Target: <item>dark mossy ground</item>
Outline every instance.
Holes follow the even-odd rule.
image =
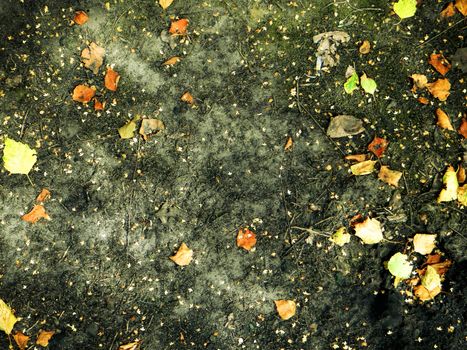
[[[448,59],[464,44],[466,20],[459,14],[447,20],[439,19],[444,3],[423,0],[414,18],[398,21],[387,1],[352,0],[346,1],[176,0],[165,13],[155,0],[110,0],[107,9],[104,1],[1,0],[0,7],[0,134],[27,143],[38,151],[38,162],[29,177],[0,172],[0,296],[21,318],[14,328],[34,337],[40,329],[55,330],[49,349],[117,349],[119,345],[141,339],[141,349],[461,349],[466,346],[465,315],[467,213],[457,202],[436,204],[447,164],[460,165],[465,157],[465,144],[459,134],[438,129],[433,111],[439,106],[448,113],[456,129],[465,110],[466,84],[460,70],[452,69],[446,76],[453,86],[447,102],[419,103],[411,92],[410,74],[426,74],[431,82],[441,77],[426,62],[432,52],[443,52]],[[384,263],[395,253],[409,247],[408,240],[417,232],[438,234],[438,248],[454,262],[443,283],[443,292],[430,302],[421,303],[396,290]],[[373,136],[385,137],[391,143],[381,163],[404,173],[398,190],[378,180],[376,174],[352,177],[344,154],[364,153]],[[364,246],[356,236],[342,249],[320,235],[310,235],[293,227],[311,228],[325,234],[345,225],[358,213],[381,220],[387,242]],[[351,42],[339,47],[340,65],[316,75],[314,34],[335,30],[347,31]],[[80,51],[93,41],[106,48],[106,62],[122,75],[117,92],[103,89],[103,66],[97,76],[80,65]],[[120,140],[117,129],[136,115],[159,118],[167,129],[149,140]],[[324,135],[331,116],[348,113],[364,120],[365,133],[332,141]],[[374,97],[359,90],[350,96],[344,92],[345,72],[349,65],[375,79],[379,88]],[[99,98],[108,102],[103,113],[71,100],[71,91],[78,84],[96,85]],[[53,195],[45,206],[52,220],[29,224],[19,218],[30,209],[41,188],[48,188]],[[190,19],[187,37],[177,38],[172,46],[160,35],[170,25],[170,15]],[[259,235],[255,251],[247,252],[235,246],[236,231],[247,225]],[[181,269],[168,259],[183,241],[194,250],[194,262]],[[282,322],[273,308],[275,299],[294,299],[298,304],[296,316]],[[76,9],[85,10],[91,19],[83,26],[69,25]],[[359,55],[358,47],[365,38],[373,45],[369,55]],[[182,56],[182,61],[170,69],[160,65],[171,56]],[[187,90],[197,99],[192,109],[179,98]],[[293,150],[284,152],[286,137],[293,136]],[[8,347],[7,336],[0,337],[1,350]]]

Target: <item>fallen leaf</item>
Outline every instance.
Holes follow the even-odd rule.
[[[169,31],[170,34],[175,35],[183,35],[187,33],[187,27],[189,23],[189,20],[185,19],[180,19],[176,21],[172,21],[171,24]]]
[[[433,83],[429,83],[425,85],[427,86],[429,92],[436,98],[437,98],[441,101],[446,101],[448,97],[450,94],[450,89],[451,85],[448,79],[439,79]]]
[[[372,142],[368,145],[368,150],[372,152],[374,154],[379,158],[381,158],[383,154],[386,150],[389,144],[389,143],[386,139],[377,137],[375,135],[375,137]]]
[[[414,16],[416,12],[417,1],[415,0],[400,0],[395,3],[394,4],[393,8],[395,13],[402,19],[408,18]]]
[[[414,92],[414,94],[417,90],[418,87],[418,89],[422,89],[426,88],[427,84],[428,84],[428,80],[426,76],[421,74],[412,74],[411,76],[411,80],[412,78],[414,85],[413,83],[412,92]]]
[[[461,165],[459,165],[456,173],[457,179],[459,184],[460,184],[464,183],[467,177],[466,174],[465,168]]]
[[[46,213],[44,206],[39,204],[35,204],[31,211],[21,217],[21,219],[32,224],[33,224],[39,221],[39,220],[43,218],[47,220],[51,220],[50,216]]]
[[[296,304],[294,301],[290,300],[276,300],[275,303],[276,308],[277,312],[282,320],[287,320],[294,316],[296,312]]]
[[[13,336],[13,337],[20,350],[25,350],[29,341],[30,337],[26,335],[19,331]]]
[[[77,102],[87,103],[91,101],[91,100],[94,96],[97,90],[93,87],[89,87],[85,85],[78,85],[74,88],[73,92],[72,99]]]
[[[384,238],[383,235],[380,222],[376,219],[367,218],[362,222],[356,223],[354,227],[355,231],[355,235],[362,240],[364,244],[374,244],[380,242]]]
[[[189,265],[192,260],[193,256],[193,250],[189,249],[188,246],[184,243],[182,243],[179,248],[176,254],[170,257],[171,260],[175,263],[180,266],[185,266]]]
[[[172,4],[174,0],[159,0],[159,3],[161,7],[165,10],[166,9]]]
[[[442,289],[441,288],[441,278],[439,274],[437,272],[432,266],[428,265],[425,273],[421,278],[421,283],[430,293],[438,288]]]
[[[347,232],[345,227],[341,227],[334,233],[333,233],[329,239],[332,242],[339,246],[343,246],[348,243],[350,242],[350,237],[352,236],[348,233]]]
[[[450,130],[454,130],[448,115],[441,109],[439,108],[437,108],[435,112],[437,117],[437,124],[440,128]]]
[[[112,91],[116,91],[118,86],[118,83],[120,79],[120,75],[110,67],[108,67],[107,70],[105,77],[105,86],[108,90]]]
[[[458,184],[456,172],[452,166],[449,166],[446,171],[443,177],[443,183],[445,187],[441,191],[437,200],[438,203],[443,202],[451,201],[457,199],[457,193],[459,185]]]
[[[464,16],[467,16],[467,0],[456,0],[455,5],[455,6],[460,13]]]
[[[347,94],[352,94],[355,89],[358,89],[359,82],[359,78],[357,73],[354,71],[353,73],[347,80],[344,84],[344,89]]]
[[[237,246],[249,251],[255,246],[257,242],[256,235],[255,233],[251,231],[247,228],[241,228],[238,232],[237,236],[236,241]]]
[[[435,244],[436,234],[416,234],[413,239],[414,251],[420,254],[425,255],[430,254],[436,246]]]
[[[395,187],[398,187],[399,180],[400,180],[402,176],[402,172],[397,171],[389,169],[389,167],[387,166],[381,166],[380,170],[378,174],[378,178],[384,182],[385,182]]]
[[[466,140],[467,138],[467,118],[465,117],[463,117],[460,125],[458,129],[458,133],[462,135]]]
[[[42,189],[40,193],[36,198],[36,202],[40,203],[44,202],[50,198],[50,194],[51,195],[49,190],[44,188],[45,189]]]
[[[365,39],[359,48],[359,52],[362,54],[368,54],[370,52],[371,46],[369,41]]]
[[[194,98],[191,94],[190,92],[186,92],[180,97],[181,101],[185,102],[191,105],[195,104],[194,103]]]
[[[136,123],[140,118],[139,116],[135,116],[133,119],[118,129],[119,134],[122,139],[127,139],[132,138],[134,137],[134,133],[136,129],[137,128]]]
[[[148,139],[150,135],[154,135],[159,133],[165,129],[165,125],[164,124],[161,120],[148,118],[149,119],[143,119],[141,123],[141,126],[139,130],[139,134],[142,135],[143,139],[146,140]]]
[[[137,340],[137,341],[129,343],[124,345],[120,345],[118,349],[119,350],[135,350],[139,349],[141,342],[142,341]]]
[[[92,70],[94,74],[98,74],[98,69],[102,66],[104,59],[105,53],[105,49],[99,46],[95,42],[91,42],[89,46],[82,50],[81,55],[81,60],[86,68]]]
[[[432,300],[435,296],[441,292],[441,288],[437,288],[436,290],[430,291],[422,285],[421,284],[414,287],[414,295],[419,299],[422,301],[427,301]]]
[[[104,110],[105,105],[105,101],[104,103],[100,102],[97,98],[94,98],[94,110],[99,111]]]
[[[75,12],[73,20],[76,24],[81,25],[85,24],[88,20],[89,18],[86,12],[85,12],[81,10]]]
[[[368,160],[366,161],[360,162],[355,164],[350,167],[352,174],[358,176],[371,174],[374,170],[375,165],[377,161]]]
[[[14,315],[10,307],[1,299],[0,300],[0,331],[4,331],[8,336],[10,334],[14,326],[17,321],[17,319]]]
[[[408,256],[399,252],[393,255],[388,262],[388,269],[390,273],[394,276],[399,278],[404,279],[410,278],[413,268],[413,266],[408,260]]]
[[[27,175],[35,164],[37,160],[36,150],[32,149],[26,144],[22,143],[6,137],[4,143],[3,156],[4,168],[12,174],[23,174]]]
[[[429,100],[425,97],[422,96],[417,99],[421,104],[427,105],[429,104]]]
[[[293,145],[293,138],[290,136],[288,136],[286,142],[284,146],[284,150],[286,151],[290,151],[292,149]]]
[[[47,347],[49,344],[49,342],[52,337],[55,333],[55,331],[48,331],[40,330],[36,341],[36,344],[41,346],[43,347]]]
[[[447,18],[451,17],[456,14],[456,10],[455,6],[453,2],[450,2],[445,8],[445,9],[441,11],[440,16],[443,18]]]
[[[360,78],[360,82],[361,86],[365,92],[370,94],[374,94],[377,88],[377,84],[376,84],[375,80],[372,79],[367,77],[368,76],[364,73]]]
[[[363,127],[363,122],[359,119],[355,117],[348,115],[339,115],[332,118],[329,125],[327,129],[327,135],[332,138],[338,138],[353,135],[359,134],[365,130]]]
[[[174,56],[165,61],[162,65],[167,66],[172,66],[176,64],[181,61],[181,58],[177,56]]]
[[[462,205],[467,207],[467,184],[464,185],[458,188],[457,194],[459,203]]]
[[[426,257],[426,262],[425,260],[424,265],[428,265],[435,264],[441,262],[441,255],[439,254],[431,254]]]
[[[351,161],[362,162],[366,160],[367,159],[367,155],[365,154],[357,154],[353,155],[347,155],[346,154],[345,159]]]
[[[451,65],[447,59],[441,54],[431,54],[428,63],[434,67],[440,74],[444,76],[451,68]]]

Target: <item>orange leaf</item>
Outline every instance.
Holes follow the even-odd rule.
[[[82,25],[87,22],[89,17],[88,16],[86,13],[86,12],[79,10],[80,11],[76,11],[74,17],[73,21],[77,24],[80,25]]]
[[[448,97],[450,94],[450,89],[451,85],[448,79],[438,79],[438,80],[432,83],[430,83],[426,84],[427,87],[429,91],[434,97],[439,99],[441,101],[446,101]]]
[[[135,350],[139,349],[139,347],[141,343],[141,341],[137,340],[139,341],[132,342],[124,345],[120,345],[118,349],[119,350]]]
[[[105,77],[105,86],[108,90],[112,91],[116,91],[118,86],[118,83],[120,79],[120,75],[115,71],[112,68],[108,67],[107,70]]]
[[[429,104],[429,100],[425,97],[422,96],[417,99],[419,103],[420,102],[422,104],[427,105]]]
[[[445,8],[445,9],[441,11],[440,15],[442,16],[440,17],[446,18],[450,17],[454,15],[455,15],[456,11],[455,7],[453,2],[450,2]]]
[[[45,206],[37,204],[39,205],[34,205],[33,209],[28,213],[22,216],[21,219],[32,224],[36,223],[37,222],[41,219],[43,218],[49,220],[51,220],[49,216],[46,212],[44,207]]]
[[[454,130],[454,129],[450,121],[449,117],[442,109],[438,108],[437,108],[435,112],[437,117],[437,124],[440,128],[450,130]]]
[[[249,251],[255,246],[257,241],[256,238],[256,234],[248,229],[249,228],[239,229],[237,236],[236,241],[237,246]]]
[[[184,266],[189,265],[192,260],[193,255],[193,251],[190,249],[188,247],[185,243],[182,243],[179,248],[176,254],[170,257],[170,259],[178,265],[180,266]]]
[[[55,333],[55,331],[48,331],[40,330],[36,341],[36,344],[41,346],[46,347],[48,346],[50,340]]]
[[[73,92],[72,99],[77,102],[88,103],[94,97],[96,90],[95,88],[86,86],[87,85],[78,85],[74,88]]]
[[[442,291],[440,287],[436,287],[436,288],[430,291],[427,288],[420,284],[414,287],[414,295],[422,301],[426,301],[431,300]]]
[[[81,60],[86,68],[92,70],[94,74],[97,74],[99,69],[102,65],[104,60],[105,53],[105,49],[97,45],[95,42],[91,42],[89,46],[83,49],[81,53]]]
[[[459,184],[461,184],[465,182],[466,178],[466,172],[465,168],[461,165],[459,165],[457,172],[457,179]]]
[[[174,35],[178,34],[179,35],[183,35],[187,33],[187,27],[189,23],[189,20],[187,19],[179,19],[181,20],[173,21],[171,23],[171,27],[170,25],[169,33]]]
[[[465,138],[467,139],[467,118],[463,116],[462,121],[458,129],[459,134],[460,134]]]
[[[185,102],[191,105],[195,104],[194,103],[194,99],[190,92],[185,92],[181,97],[181,101]]]
[[[366,154],[356,154],[354,155],[349,155],[345,156],[345,159],[351,161],[362,162],[366,160],[367,156]]]
[[[50,191],[44,188],[44,190],[43,188],[38,196],[37,195],[36,202],[40,203],[43,202],[44,202],[50,198]]]
[[[372,152],[374,154],[379,158],[381,158],[386,149],[387,149],[389,142],[383,138],[375,137],[373,141],[368,145],[368,150]]]
[[[438,72],[444,76],[450,69],[451,65],[447,59],[441,54],[431,54],[428,63],[434,67]]]
[[[28,342],[30,338],[31,337],[27,336],[21,332],[19,331],[14,335],[14,339],[18,346],[20,350],[25,350],[27,346]]]
[[[455,6],[458,10],[463,16],[467,16],[467,0],[456,0]]]
[[[181,61],[181,58],[178,56],[174,56],[165,61],[162,65],[167,66],[172,66],[176,64]]]
[[[385,182],[395,187],[398,187],[398,183],[400,179],[402,176],[402,172],[391,170],[390,170],[388,166],[381,166],[380,170],[378,174],[378,178],[384,182]]]
[[[296,312],[296,304],[294,301],[290,300],[277,300],[275,301],[276,309],[277,311],[282,320],[287,320],[294,316]]]
[[[284,146],[284,150],[286,151],[290,151],[292,149],[293,145],[293,138],[290,136],[289,135]]]
[[[368,54],[370,52],[371,46],[369,41],[368,40],[364,40],[362,44],[359,48],[359,52],[362,54]]]
[[[104,103],[100,102],[97,98],[94,98],[94,109],[97,111],[103,110],[105,105],[105,101]]]

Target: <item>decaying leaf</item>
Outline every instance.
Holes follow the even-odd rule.
[[[384,182],[385,182],[395,187],[398,187],[399,180],[400,180],[402,176],[402,172],[397,171],[389,169],[389,167],[387,166],[381,166],[380,170],[378,174],[378,178]]]
[[[384,238],[382,232],[381,223],[376,219],[367,218],[362,222],[356,223],[354,226],[355,231],[355,235],[362,240],[364,244],[375,244],[380,242]]]
[[[467,176],[465,168],[461,165],[459,165],[456,173],[457,179],[459,184],[461,184],[465,182],[467,178]]]
[[[165,10],[166,9],[172,4],[174,0],[159,0],[159,3],[161,7]]]
[[[440,14],[442,18],[447,18],[451,17],[456,14],[456,10],[455,6],[453,2],[449,2],[447,6],[442,10]]]
[[[91,101],[91,100],[94,96],[97,90],[93,87],[89,87],[85,85],[78,85],[74,88],[73,92],[72,99],[77,102],[87,103]]]
[[[105,49],[99,46],[95,42],[91,42],[89,46],[81,51],[81,60],[86,68],[92,70],[94,74],[98,74],[98,69],[102,66],[104,59],[105,53]]]
[[[430,254],[436,246],[435,243],[436,238],[436,234],[416,234],[413,239],[414,251],[420,254],[425,255]]]
[[[349,161],[362,162],[366,160],[367,159],[367,155],[365,154],[356,154],[352,155],[347,155],[346,154],[345,159]]]
[[[10,334],[17,320],[12,311],[10,307],[1,299],[0,300],[0,331],[4,331],[8,336]]]
[[[183,35],[187,33],[187,27],[189,23],[189,20],[187,19],[178,19],[180,20],[172,21],[169,29],[169,33],[173,35]]]
[[[329,239],[332,242],[339,246],[343,246],[348,243],[350,242],[350,237],[352,236],[348,233],[347,232],[345,227],[341,227],[334,233],[333,233]]]
[[[112,91],[116,91],[118,86],[118,83],[120,79],[120,75],[110,67],[108,67],[107,70],[105,77],[105,86],[108,90]]]
[[[20,331],[18,331],[13,337],[20,350],[25,350],[29,341],[30,337],[24,334]]]
[[[36,344],[41,346],[43,347],[47,347],[49,343],[50,340],[55,333],[55,331],[48,331],[40,330],[38,335],[37,337]]]
[[[180,97],[181,101],[185,102],[191,105],[195,104],[194,103],[194,98],[191,93],[187,91]]]
[[[436,98],[437,98],[441,101],[446,101],[448,97],[450,94],[450,89],[451,85],[448,79],[438,79],[438,80],[432,83],[430,83],[426,84],[426,88],[427,86],[429,92]]]
[[[359,48],[359,52],[362,54],[368,54],[370,52],[371,46],[369,41],[365,39]]]
[[[395,13],[402,19],[408,18],[414,16],[416,12],[417,1],[415,0],[400,0],[395,3],[393,8]]]
[[[124,345],[120,345],[118,349],[119,350],[136,350],[140,348],[141,342],[142,341],[138,340],[137,341],[129,343]]]
[[[460,204],[467,207],[467,184],[464,185],[458,188],[458,190],[457,194],[458,198],[457,198]]]
[[[454,130],[449,117],[442,109],[438,108],[436,109],[437,123],[437,124],[440,128],[450,130]]]
[[[422,284],[418,285],[413,288],[414,294],[416,297],[422,301],[427,301],[431,300],[437,295],[441,292],[441,288],[438,288],[432,291],[430,291],[422,285],[420,285]]]
[[[170,257],[171,260],[175,263],[180,266],[185,266],[189,265],[192,260],[193,256],[193,250],[189,249],[188,246],[184,243],[182,243],[179,248],[176,254]]]
[[[441,278],[439,274],[437,272],[432,266],[428,265],[425,273],[421,278],[421,283],[427,290],[432,291],[438,288],[442,289],[441,288]]]
[[[417,270],[418,274],[422,277],[426,271],[426,267],[429,266],[433,267],[437,272],[440,276],[442,276],[447,272],[449,268],[452,264],[452,261],[446,258],[443,262],[440,254],[432,254],[427,256],[426,260],[422,266],[422,268]]]
[[[141,117],[137,115],[131,120],[127,123],[118,129],[119,134],[122,139],[127,139],[132,138],[134,137],[134,133],[136,129],[137,128],[136,123],[140,118]]]
[[[288,136],[286,142],[284,146],[284,150],[286,151],[290,151],[293,147],[293,138],[290,136]]]
[[[328,127],[327,131],[327,135],[332,138],[338,138],[358,134],[364,131],[363,122],[359,119],[355,117],[348,115],[339,115],[332,118]]]
[[[364,73],[360,78],[360,84],[363,89],[366,93],[373,94],[374,94],[377,88],[377,85],[374,79],[368,78],[366,74]]]
[[[176,64],[181,61],[181,58],[178,56],[173,56],[165,61],[162,65],[167,66],[172,66]]]
[[[455,5],[455,6],[460,13],[464,16],[467,16],[467,0],[456,0]]]
[[[39,204],[36,204],[31,211],[21,217],[21,219],[32,224],[36,223],[37,222],[41,219],[51,220],[50,216],[47,213],[43,205]]]
[[[247,228],[240,228],[237,235],[236,242],[237,246],[249,251],[255,246],[257,241],[256,236],[256,234]]]
[[[412,92],[416,93],[417,89],[422,89],[426,88],[427,84],[428,84],[428,80],[426,76],[421,74],[412,74],[411,77],[412,81],[413,79],[413,83]]]
[[[375,137],[372,142],[368,145],[368,150],[370,151],[374,154],[379,158],[381,158],[383,154],[386,150],[389,144],[387,140],[383,138]]]
[[[43,188],[40,193],[36,198],[36,202],[38,203],[42,203],[49,199],[51,195],[49,190],[44,188]]]
[[[5,145],[3,151],[3,160],[5,169],[12,174],[23,174],[27,175],[30,171],[36,162],[37,158],[36,151],[32,149],[26,144],[22,143],[6,137],[4,141]]]
[[[467,138],[467,118],[465,117],[463,117],[460,125],[458,129],[458,133],[462,135],[466,140]]]
[[[76,24],[81,25],[85,24],[88,20],[89,18],[86,12],[82,11],[83,10],[79,10],[75,12],[73,20]]]
[[[292,300],[276,300],[275,303],[276,308],[277,312],[282,320],[287,320],[294,316],[296,312],[296,303]]]
[[[359,82],[359,78],[357,73],[354,71],[344,84],[344,89],[347,94],[352,94],[354,90],[358,89]]]
[[[447,59],[441,54],[431,54],[428,63],[434,67],[440,74],[444,76],[451,68],[451,65]]]
[[[429,100],[425,97],[421,96],[420,98],[419,96],[417,100],[422,104],[427,105],[429,104]]]
[[[378,161],[367,160],[366,161],[360,162],[355,164],[350,167],[352,174],[357,176],[370,174],[374,171],[375,165]]]
[[[165,125],[164,124],[161,120],[157,119],[147,118],[149,119],[143,119],[141,123],[141,126],[139,130],[139,134],[142,135],[143,139],[146,140],[148,139],[150,135],[155,135],[159,133],[165,129]]]
[[[443,202],[451,201],[457,199],[458,183],[456,172],[452,166],[449,166],[446,171],[443,177],[443,181],[444,187],[441,191],[438,198],[438,203]]]
[[[399,252],[393,255],[388,262],[388,270],[392,275],[401,279],[405,279],[410,278],[413,269],[413,265],[408,261],[408,256]]]
[[[94,110],[99,111],[104,110],[105,104],[105,102],[101,102],[96,98],[92,99],[94,100]]]

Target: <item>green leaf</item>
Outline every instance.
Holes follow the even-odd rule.
[[[399,0],[399,1],[395,3],[393,8],[395,13],[402,19],[408,18],[414,16],[416,12],[416,8],[417,2],[416,0]]]
[[[18,142],[6,137],[5,140],[5,146],[3,152],[3,156],[4,166],[6,170],[13,174],[28,174],[36,162],[37,161],[36,150],[32,149],[26,144]]]
[[[351,235],[346,232],[346,228],[345,227],[341,227],[328,239],[339,246],[342,246],[350,242],[350,239]]]
[[[358,75],[355,71],[347,80],[344,84],[345,93],[352,94],[354,90],[358,88],[359,80]]]
[[[10,334],[17,320],[12,311],[10,307],[1,299],[0,300],[0,331],[2,330],[8,335]]]
[[[405,279],[410,277],[413,267],[411,263],[407,260],[408,256],[404,254],[398,252],[391,257],[388,263],[388,267],[389,271],[392,275],[397,277],[400,278]]]
[[[361,76],[360,81],[360,83],[365,92],[373,95],[376,90],[377,86],[376,82],[372,79],[367,77],[365,73]]]

